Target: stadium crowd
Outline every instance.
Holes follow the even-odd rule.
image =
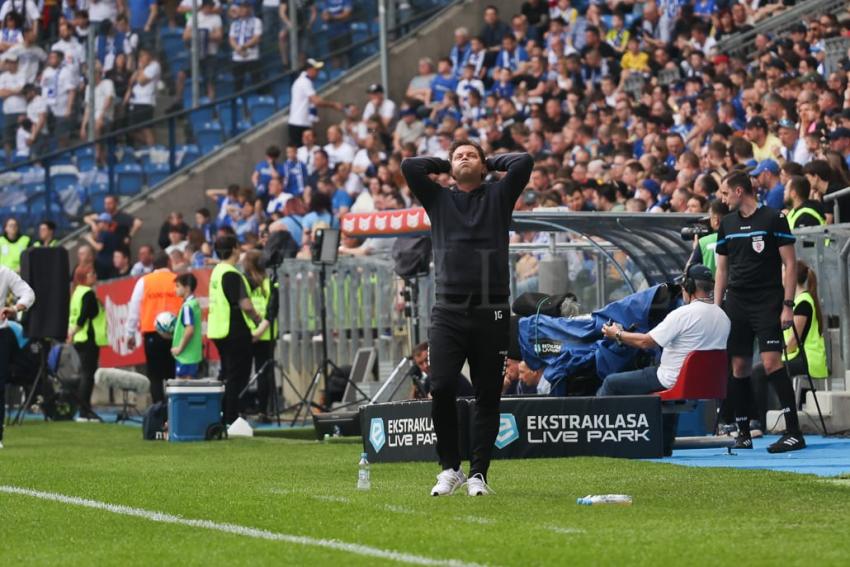
[[[850,185],[850,93],[846,58],[839,70],[825,74],[823,40],[848,33],[848,26],[831,14],[815,15],[777,37],[757,36],[756,51],[744,60],[716,52],[715,42],[754,23],[782,6],[771,3],[697,2],[593,3],[527,1],[507,19],[494,7],[486,8],[478,35],[458,27],[453,47],[435,63],[423,57],[403,97],[391,101],[380,84],[370,85],[365,107],[327,101],[316,95],[313,82],[323,63],[309,58],[292,88],[289,145],[269,146],[251,177],[207,192],[214,200],[208,210],[173,212],[163,225],[157,245],[170,253],[177,266],[201,266],[215,261],[210,244],[217,233],[233,231],[245,250],[261,246],[271,231],[287,230],[302,255],[307,254],[313,228],[337,223],[342,213],[402,208],[416,204],[401,174],[401,160],[416,155],[446,156],[452,141],[470,139],[480,142],[488,152],[527,150],[536,160],[531,180],[516,208],[559,207],[574,211],[680,212],[725,214],[716,196],[722,175],[736,168],[748,170],[758,190],[760,203],[787,211],[793,227],[834,222],[833,208],[823,204],[824,196]],[[100,278],[124,274],[150,256],[149,242],[130,255],[133,223],[118,212],[114,197],[105,212],[87,217]],[[39,63],[24,66],[35,77],[63,75],[69,84],[82,78],[83,56],[50,56],[39,76]],[[347,239],[340,251],[347,254],[370,254],[388,250],[387,241]],[[53,51],[78,52],[80,23],[59,23],[58,35],[73,34]],[[321,106],[343,110],[342,120],[319,132],[313,128]],[[142,48],[134,63],[143,70],[157,64]],[[850,196],[838,199],[841,220],[850,219]],[[3,50],[9,68],[22,65],[7,55],[28,47],[26,43]],[[520,261],[518,279],[534,273],[534,261]],[[124,24],[118,11],[115,24],[136,30],[143,17]],[[101,62],[107,74],[114,72],[117,58]],[[542,235],[515,235],[516,240],[546,238]],[[67,125],[54,119],[55,134]],[[30,103],[46,97],[33,91]]]
[[[0,3],[0,99],[3,103],[2,138],[5,162],[24,161],[68,146],[73,139],[85,139],[88,120],[88,70],[87,44],[89,36],[95,35],[95,136],[153,119],[161,93],[167,89],[177,101],[167,110],[180,110],[189,69],[188,55],[192,34],[193,0],[6,0]],[[261,80],[261,54],[289,68],[288,30],[292,27],[286,1],[276,0],[220,2],[216,0],[197,0],[201,78],[205,94],[212,100],[216,98],[216,74],[229,71],[237,91]],[[299,3],[300,50],[307,50],[310,34],[305,31],[317,29],[333,38],[331,48],[350,41],[348,26],[353,16],[352,0],[329,0]],[[127,141],[138,148],[155,145],[154,131],[142,128]],[[177,43],[167,41],[160,33],[177,31]],[[99,154],[98,165],[104,165],[104,156]]]

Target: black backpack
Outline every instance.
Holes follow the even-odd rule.
[[[158,402],[151,405],[144,414],[143,421],[143,440],[164,440],[164,435],[168,416],[167,403],[163,402]]]

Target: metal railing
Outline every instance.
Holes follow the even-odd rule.
[[[401,279],[395,275],[393,262],[385,257],[342,258],[328,270],[324,294],[327,311],[328,350],[330,358],[338,365],[348,365],[359,347],[375,347],[381,364],[394,364],[409,353],[412,329],[396,301]],[[511,293],[512,300],[525,292],[559,293],[567,290],[577,295],[581,312],[588,313],[646,286],[646,279],[623,252],[611,244],[579,238],[561,242],[561,236],[548,242],[512,244],[510,249]],[[311,377],[322,357],[321,337],[319,267],[306,260],[286,260],[279,269],[280,289],[280,360],[288,372],[302,381]],[[419,340],[427,339],[431,309],[435,301],[435,284],[433,272],[417,279],[419,289],[417,307]],[[547,289],[546,262],[564,267],[564,279],[558,290]],[[611,260],[612,256],[627,268],[628,281]]]
[[[752,49],[756,36],[760,34],[773,34],[783,31],[795,23],[800,23],[808,16],[824,14],[836,14],[847,8],[847,0],[808,0],[785,10],[778,14],[769,16],[756,23],[752,29],[725,37],[718,41],[716,47],[716,52],[734,56],[745,55]]]
[[[192,120],[201,121],[200,117],[210,117],[214,126],[208,131],[220,133],[220,144],[208,149],[212,151],[259,124],[255,122],[243,130],[244,122],[251,113],[250,103],[257,97],[277,92],[273,116],[289,106],[276,104],[278,98],[288,94],[292,81],[300,71],[288,71],[252,85],[236,93],[140,123],[134,123],[90,141],[85,141],[0,169],[0,183],[6,191],[19,184],[23,199],[0,208],[0,214],[7,216],[21,216],[33,222],[22,222],[23,225],[34,224],[45,218],[56,221],[61,235],[72,229],[71,222],[80,218],[82,211],[67,211],[61,204],[63,198],[73,196],[59,193],[54,185],[54,178],[67,172],[53,169],[58,166],[74,166],[80,156],[93,160],[96,146],[104,147],[106,154],[106,168],[95,167],[87,174],[93,178],[84,186],[79,181],[57,189],[65,191],[72,187],[86,194],[79,197],[87,201],[90,195],[102,196],[108,194],[127,197],[140,196],[205,155],[197,143],[199,133],[192,130]],[[137,152],[129,145],[119,143],[144,129],[166,130],[167,143],[164,148],[160,146],[144,146],[140,151],[167,152],[167,159],[148,157],[148,161],[159,166],[145,170],[135,158]],[[347,55],[349,69],[375,56],[379,37],[371,34],[368,38],[331,53],[327,57]],[[423,25],[456,2],[451,2],[431,7],[410,17],[388,32],[400,37]],[[323,71],[316,82],[319,87],[335,79],[331,73]],[[158,175],[155,183],[147,183],[148,171]],[[184,144],[178,146],[178,136],[185,134]],[[120,184],[119,173],[131,182]]]
[[[828,203],[833,202],[833,214],[834,216],[833,223],[838,224],[842,222],[850,222],[850,219],[840,219],[840,210],[838,199],[846,196],[850,197],[850,187],[846,187],[833,193],[824,195],[823,199],[824,203]]]

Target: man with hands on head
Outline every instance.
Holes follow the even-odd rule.
[[[486,159],[483,149],[474,142],[464,141],[451,144],[448,160],[431,157],[408,158],[402,164],[402,171],[411,190],[427,211],[432,227],[437,301],[433,309],[429,337],[429,358],[432,375],[433,420],[437,439],[437,451],[442,471],[430,493],[435,496],[451,495],[466,482],[468,495],[475,496],[488,494],[487,475],[492,451],[499,424],[499,405],[509,338],[509,229],[514,205],[527,184],[533,167],[533,159],[526,153],[503,154]],[[456,408],[457,377],[466,359],[469,363],[477,407],[473,425],[473,444],[469,480],[461,469]],[[448,188],[438,184],[430,175],[450,174],[455,183]],[[498,181],[485,181],[488,171],[507,172]]]

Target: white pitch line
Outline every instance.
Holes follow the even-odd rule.
[[[120,515],[135,517],[159,523],[173,524],[205,529],[253,538],[335,550],[353,554],[418,565],[457,567],[483,567],[479,564],[469,563],[454,559],[438,559],[412,554],[399,552],[358,544],[329,539],[324,539],[273,532],[266,530],[233,524],[215,522],[210,520],[192,519],[166,513],[97,501],[57,493],[40,491],[16,486],[0,485],[0,493],[25,496],[77,506],[100,510]]]
[[[547,526],[543,529],[557,533],[562,534],[578,534],[585,533],[585,529],[575,528],[569,528],[553,526]]]

